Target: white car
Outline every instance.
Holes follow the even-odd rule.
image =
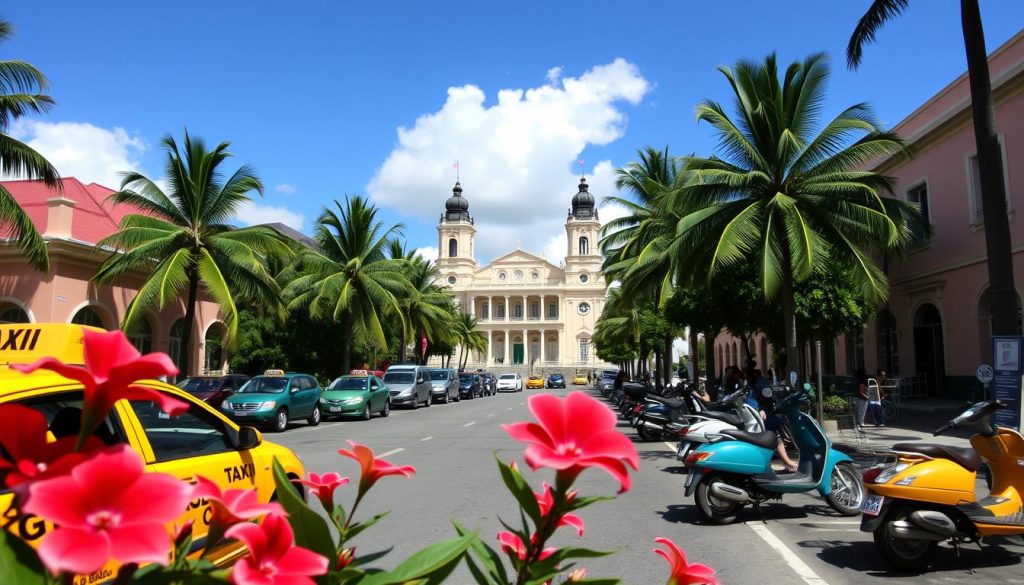
[[[523,382],[520,374],[516,373],[506,373],[500,375],[497,380],[496,390],[499,392],[505,391],[520,392],[523,390]]]

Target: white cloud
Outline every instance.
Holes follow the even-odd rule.
[[[439,251],[437,247],[431,246],[423,247],[415,249],[414,254],[419,256],[423,259],[431,262],[436,261],[439,256]]]
[[[293,195],[297,193],[297,187],[291,184],[279,184],[274,187],[274,191],[281,193],[289,195]]]
[[[131,135],[121,127],[106,129],[86,123],[72,122],[46,122],[34,120],[19,120],[12,125],[10,134],[36,150],[54,165],[62,177],[74,177],[85,183],[95,182],[111,188],[118,188],[121,183],[120,173],[127,171],[136,171],[140,169],[139,155],[147,148],[141,137]]]
[[[269,223],[282,223],[297,230],[301,231],[304,224],[304,216],[283,207],[268,205],[262,205],[249,201],[239,204],[236,215],[239,222],[247,226]]]
[[[608,64],[596,66],[577,77],[563,77],[560,68],[548,70],[548,85],[526,89],[500,89],[496,103],[485,104],[485,92],[473,85],[449,88],[447,101],[439,111],[420,116],[411,128],[398,128],[398,143],[371,180],[366,191],[375,202],[407,214],[432,219],[439,215],[454,183],[451,160],[460,161],[461,182],[478,230],[476,253],[478,261],[486,261],[512,249],[519,240],[525,250],[547,255],[556,264],[565,255],[564,221],[578,182],[576,162],[588,145],[605,145],[624,136],[626,117],[619,106],[639,103],[651,87],[635,66],[619,58]],[[602,160],[588,171],[589,190],[598,199],[615,193],[613,164]],[[561,249],[554,243],[556,237],[562,237]]]

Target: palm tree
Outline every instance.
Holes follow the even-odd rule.
[[[13,121],[29,113],[43,113],[49,111],[55,104],[54,100],[45,93],[49,86],[47,78],[32,65],[21,61],[6,60],[0,62],[0,169],[5,175],[38,180],[42,180],[47,187],[59,191],[61,187],[60,178],[56,169],[41,155],[30,147],[7,134]],[[6,188],[0,185],[0,228],[10,230],[32,267],[40,271],[49,272],[49,264],[46,245],[35,225]],[[5,41],[13,36],[14,30],[9,22],[0,19],[0,42]]]
[[[319,244],[320,251],[306,250],[294,267],[278,278],[288,283],[284,290],[289,309],[308,308],[313,318],[325,318],[341,323],[344,341],[341,351],[341,370],[346,372],[350,370],[353,335],[359,335],[386,352],[388,346],[382,324],[382,314],[396,314],[405,328],[399,299],[411,289],[403,260],[388,258],[387,253],[391,240],[402,232],[401,224],[386,227],[376,219],[377,209],[361,196],[352,196],[345,199],[344,203],[335,201],[336,211],[326,207],[318,220],[314,237]]]
[[[920,218],[917,205],[882,195],[892,189],[887,176],[857,169],[871,159],[904,151],[904,145],[897,136],[878,127],[865,103],[849,107],[816,132],[828,71],[824,55],[817,54],[789,66],[781,80],[774,54],[761,63],[740,60],[734,68],[720,67],[736,97],[736,121],[716,102],[707,100],[697,107],[697,119],[712,124],[720,141],[721,158],[689,158],[684,170],[687,184],[683,201],[692,208],[677,225],[681,265],[706,267],[709,277],[739,263],[756,262],[766,298],[780,297],[784,319],[787,369],[797,369],[797,341],[795,317],[794,285],[830,260],[850,267],[866,298],[879,301],[887,295],[887,280],[870,254],[874,251],[898,251],[910,238],[909,218]]]
[[[281,307],[280,290],[266,264],[276,258],[292,256],[293,251],[288,242],[275,231],[265,227],[234,228],[226,223],[234,217],[239,204],[249,201],[252,191],[262,195],[263,185],[249,165],[243,165],[224,181],[220,167],[229,156],[229,143],[223,142],[211,151],[202,139],[194,138],[185,132],[183,151],[172,137],[166,136],[162,142],[167,154],[167,193],[155,182],[137,172],[124,173],[120,190],[108,198],[115,204],[127,204],[142,212],[127,215],[121,220],[119,231],[98,243],[121,251],[110,254],[92,279],[103,284],[129,272],[143,271],[149,275],[130,304],[122,322],[123,330],[133,328],[151,306],[162,308],[175,301],[186,291],[182,370],[186,375],[191,371],[190,349],[196,306],[201,289],[218,304],[226,330],[226,343],[231,347],[237,334],[238,302],[242,300],[265,307]]]
[[[435,264],[411,253],[404,261],[404,272],[410,286],[398,299],[404,327],[400,330],[399,362],[404,363],[407,340],[417,339],[420,334],[430,342],[451,338],[451,314],[447,309],[452,303],[452,296],[434,284],[439,275]]]
[[[457,333],[457,342],[460,347],[460,355],[458,364],[460,371],[465,369],[471,355],[472,351],[482,352],[487,350],[489,339],[484,333],[477,329],[478,321],[475,316],[466,313],[459,310],[454,328]]]
[[[962,30],[966,52],[973,124],[978,158],[991,301],[992,335],[1014,335],[1020,333],[1017,315],[1017,295],[1015,291],[1011,237],[1007,212],[1005,186],[1003,182],[1002,156],[995,128],[994,111],[986,45],[978,0],[960,0]],[[874,0],[855,28],[847,48],[848,67],[855,70],[861,62],[863,47],[873,41],[878,30],[888,21],[899,16],[909,5],[909,0]]]

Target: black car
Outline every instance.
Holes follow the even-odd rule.
[[[483,379],[479,374],[473,373],[464,373],[459,373],[459,393],[460,399],[464,398],[471,399],[475,398],[479,396],[483,396]]]
[[[490,395],[492,396],[497,394],[497,382],[495,376],[489,372],[482,372],[479,374],[482,378],[483,390],[484,395]]]
[[[566,389],[566,380],[562,374],[552,374],[548,376],[546,382],[546,386],[548,389],[555,388],[559,388]]]
[[[177,386],[213,407],[218,408],[225,399],[239,389],[248,380],[250,376],[231,374],[220,376],[195,376],[186,378],[177,383]]]

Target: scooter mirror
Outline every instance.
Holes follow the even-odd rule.
[[[768,398],[772,397],[773,391],[772,393],[772,388],[766,387],[761,390],[761,393],[762,397]]]

